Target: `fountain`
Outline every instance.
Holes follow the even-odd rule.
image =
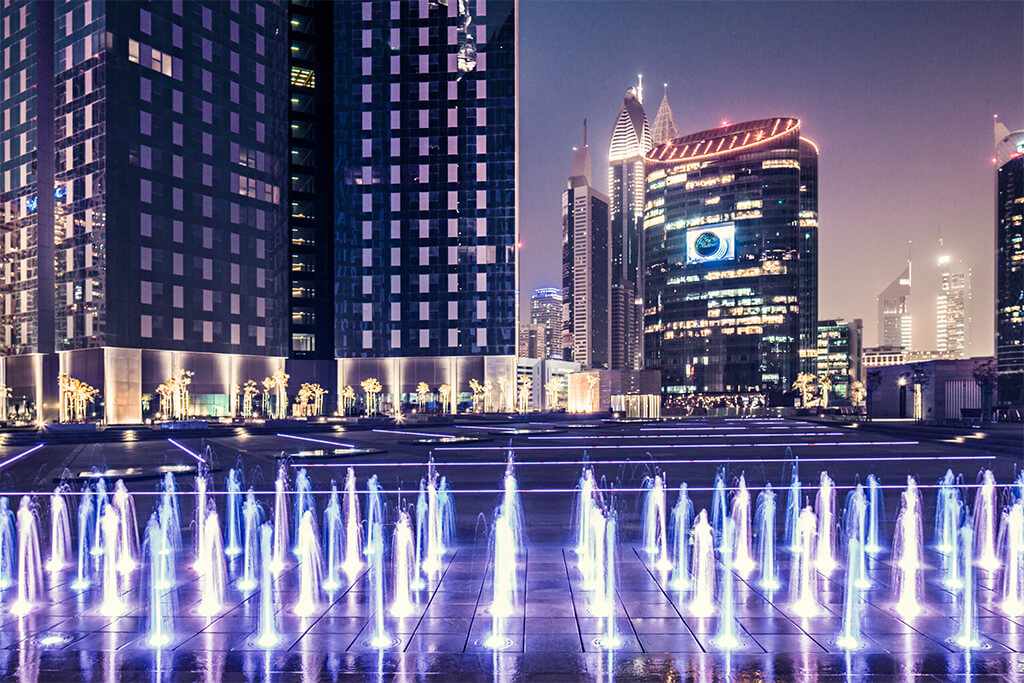
[[[200,547],[197,565],[203,569],[199,576],[199,590],[201,598],[196,611],[202,616],[210,617],[219,614],[223,609],[227,580],[222,538],[218,514],[212,507],[206,514],[204,521],[203,545]]]
[[[617,519],[612,511],[605,522],[605,538],[604,542],[605,556],[604,586],[606,593],[604,600],[606,606],[605,623],[605,629],[599,643],[601,647],[607,650],[614,649],[621,645],[621,640],[618,634],[616,624],[616,563]]]
[[[922,555],[921,508],[919,495],[914,477],[908,477],[907,489],[902,493],[901,508],[897,518],[894,539],[893,578],[894,594],[896,598],[895,609],[900,616],[906,618],[912,618],[921,613],[921,590],[923,559]]]
[[[262,510],[256,500],[254,492],[251,487],[247,492],[242,508],[243,530],[243,541],[242,574],[237,585],[240,590],[247,595],[255,590],[259,585],[260,529],[262,522]]]
[[[173,641],[173,623],[176,607],[173,591],[166,584],[166,579],[159,574],[160,568],[164,566],[164,557],[172,554],[169,547],[170,542],[162,525],[158,513],[154,513],[147,524],[145,548],[145,554],[149,559],[149,586],[147,610],[148,620],[146,642],[149,647],[156,649],[164,648]]]
[[[242,554],[243,550],[242,526],[243,522],[243,503],[238,469],[231,468],[225,486],[227,494],[226,509],[227,520],[225,548],[225,554],[230,558],[234,558]]]
[[[374,621],[373,633],[369,642],[372,647],[381,650],[392,646],[393,642],[390,636],[386,632],[384,620],[385,613],[384,602],[385,583],[384,570],[384,550],[382,542],[383,531],[380,527],[380,522],[375,522],[368,535],[372,545],[367,553],[369,559],[371,608]]]
[[[102,519],[108,499],[105,479],[100,478],[95,481],[93,495],[94,500],[93,511],[94,514],[92,522],[93,526],[92,541],[92,546],[90,550],[90,555],[97,556],[104,554],[104,541],[102,530]]]
[[[323,562],[319,541],[316,534],[315,513],[311,506],[303,510],[297,534],[297,552],[299,575],[299,595],[292,612],[298,616],[309,617],[315,614],[320,607],[321,599],[322,568]]]
[[[882,552],[883,548],[881,541],[881,529],[884,523],[884,504],[881,487],[878,478],[873,474],[868,474],[867,479],[868,492],[867,511],[867,526],[865,552],[873,556]]]
[[[341,504],[336,482],[332,480],[332,488],[327,507],[325,508],[323,526],[324,530],[323,539],[326,570],[322,588],[329,593],[333,593],[341,589],[342,585],[341,577],[344,540],[343,516]]]
[[[314,523],[314,531],[316,526],[316,510],[312,484],[306,469],[302,467],[296,473],[294,493],[294,531],[295,545],[292,552],[298,557],[300,544],[298,537],[305,511],[312,511]]]
[[[43,593],[43,569],[40,550],[38,526],[38,521],[29,496],[22,496],[17,515],[17,535],[18,539],[17,568],[17,598],[11,609],[12,613],[21,616],[31,612]]]
[[[959,623],[955,641],[962,649],[974,649],[980,647],[981,643],[978,628],[978,619],[976,597],[976,583],[974,579],[974,569],[972,559],[974,555],[974,537],[975,531],[970,519],[967,519],[959,532],[961,549],[959,554],[962,559],[962,568],[961,572],[963,583],[959,604]]]
[[[525,545],[525,528],[522,508],[515,471],[513,455],[510,451],[502,481],[502,500],[501,505],[502,513],[508,521],[508,525],[513,535],[514,549],[517,554]]]
[[[950,554],[958,544],[958,540],[962,510],[960,495],[952,470],[948,470],[939,482],[934,523],[935,535],[935,548],[939,553]]]
[[[278,467],[278,475],[275,481],[274,514],[273,528],[274,532],[273,543],[273,555],[270,568],[274,575],[280,574],[285,566],[285,560],[289,547],[289,527],[287,503],[287,466],[283,461]]]
[[[580,493],[577,493],[575,518],[577,523],[577,540],[575,550],[576,555],[580,558],[578,563],[581,567],[585,560],[583,557],[590,545],[589,536],[591,529],[590,516],[594,514],[595,508],[593,497],[596,484],[594,480],[592,468],[585,465],[577,486]]]
[[[793,600],[792,609],[797,616],[806,618],[818,615],[821,610],[818,598],[818,588],[815,574],[812,568],[815,541],[817,534],[817,517],[812,508],[808,506],[801,511],[796,524],[795,540],[797,549],[794,553],[790,567],[790,592]]]
[[[672,565],[668,555],[667,515],[665,489],[662,475],[657,474],[653,477],[646,478],[644,485],[646,489],[643,519],[643,537],[644,549],[652,563],[654,568],[661,571],[667,571],[671,569]]]
[[[784,541],[788,550],[793,553],[801,552],[797,536],[797,524],[801,513],[802,503],[801,483],[798,476],[797,464],[795,463],[790,485],[788,491],[784,535]],[[791,453],[787,446],[787,454]]]
[[[194,523],[195,533],[195,561],[193,568],[197,574],[202,575],[207,572],[207,567],[202,564],[208,557],[204,550],[206,543],[204,536],[206,531],[205,518],[208,511],[207,489],[208,485],[208,475],[204,467],[200,467],[195,480],[196,499]]]
[[[983,570],[993,572],[999,569],[1000,565],[996,550],[996,483],[992,471],[985,469],[981,475],[981,483],[976,494],[973,513],[974,517],[975,528],[973,541],[977,551],[976,564]]]
[[[45,568],[51,573],[59,572],[71,564],[72,550],[70,512],[66,496],[68,492],[67,484],[60,484],[54,490],[50,497],[50,519],[51,523],[50,546],[50,556]]]
[[[89,570],[90,566],[89,561],[91,542],[90,534],[93,529],[93,509],[94,501],[88,486],[83,491],[78,509],[77,575],[71,586],[72,590],[81,591],[87,589],[90,585]],[[3,547],[2,534],[3,520],[0,518],[0,583],[3,579],[3,568],[2,551]]]
[[[512,520],[504,512],[503,504],[495,520],[493,535],[493,564],[492,568],[493,584],[492,602],[489,609],[492,620],[492,630],[483,645],[493,649],[501,649],[509,645],[505,633],[505,622],[513,614],[517,590],[516,563],[517,550]]]
[[[1024,616],[1024,501],[1017,500],[1005,514],[1001,532],[1000,546],[1004,552],[1002,585],[1003,591],[1001,606],[1004,613],[1010,616]]]
[[[835,491],[833,481],[825,471],[820,474],[820,483],[816,499],[817,531],[815,567],[825,578],[830,576],[837,566],[835,558],[835,535],[836,529],[835,518]]]
[[[422,500],[417,502],[417,510],[418,518],[422,508],[425,552],[423,552],[422,569],[429,574],[434,574],[441,570],[444,551],[443,524],[438,487],[438,478],[431,462],[428,466],[428,472],[424,482],[421,482]],[[424,544],[418,541],[418,545]]]
[[[691,586],[690,571],[690,547],[694,510],[692,502],[689,497],[686,482],[680,485],[677,501],[672,511],[671,517],[672,545],[674,552],[674,560],[670,582],[670,586],[675,590],[680,591],[688,590]]]
[[[16,555],[17,551],[16,538],[16,522],[14,514],[10,509],[8,497],[4,496],[0,498],[0,590],[5,590],[15,584],[16,578]]]
[[[376,475],[374,473],[367,482],[367,498],[366,509],[367,541],[364,551],[364,555],[370,555],[375,552],[378,547],[383,548],[383,538],[375,538],[374,535],[382,530],[384,522],[383,515],[384,511],[381,489]]]
[[[780,589],[780,583],[777,576],[775,562],[776,496],[769,482],[758,496],[755,523],[757,529],[758,547],[758,555],[760,562],[760,569],[759,586],[766,591],[774,591]]]
[[[281,639],[276,619],[278,609],[274,584],[274,575],[272,570],[273,560],[273,546],[274,530],[272,525],[268,522],[261,525],[260,530],[260,561],[261,574],[257,633],[255,641],[258,646],[265,649],[271,649],[277,646]]]
[[[118,571],[124,576],[131,574],[137,567],[137,559],[139,555],[139,540],[135,507],[133,497],[129,493],[123,481],[119,479],[115,484],[112,500],[115,508],[117,509],[119,522],[118,553],[119,560]]]
[[[408,513],[403,510],[399,514],[393,538],[393,546],[392,556],[393,568],[392,573],[394,585],[394,594],[390,611],[393,616],[402,617],[411,615],[414,608],[411,585],[412,570],[414,562],[412,521]]]
[[[736,524],[734,519],[726,519],[723,531],[724,535],[721,552],[721,582],[720,601],[721,605],[718,623],[718,629],[714,642],[717,647],[723,650],[733,650],[740,646],[735,617],[735,581],[733,555],[738,542]]]
[[[692,593],[689,609],[691,614],[696,617],[709,617],[713,615],[715,610],[715,547],[713,530],[709,522],[706,510],[702,510],[698,513],[693,526],[693,552],[691,565],[693,569],[693,583]]]
[[[362,568],[362,561],[360,556],[361,548],[361,521],[354,469],[350,467],[347,471],[344,485],[345,491],[344,516],[345,542],[345,557],[342,568],[350,580],[354,578]]]
[[[726,471],[724,466],[718,466],[714,482],[714,489],[712,501],[711,520],[717,546],[720,547],[724,542],[724,528],[725,520],[728,515],[728,507],[726,485]]]
[[[741,578],[746,579],[756,567],[752,554],[751,501],[744,474],[740,474],[737,490],[733,498],[731,516],[733,534],[729,537],[733,546],[730,551],[730,566]]]
[[[120,520],[116,509],[108,502],[104,502],[103,511],[100,516],[101,521],[102,551],[102,602],[100,608],[100,613],[107,617],[120,616],[125,612],[126,608],[121,596],[120,584],[121,580],[118,569],[119,530]]]
[[[867,574],[865,564],[866,559],[864,546],[865,536],[865,527],[868,505],[863,488],[859,485],[851,494],[847,504],[846,517],[846,529],[847,557],[841,634],[837,637],[836,644],[844,650],[857,650],[863,646],[861,631],[862,614],[861,603],[861,594]]]
[[[183,547],[181,536],[181,519],[177,493],[177,484],[172,474],[169,472],[165,474],[161,488],[160,504],[161,516],[161,524],[167,536],[168,541],[167,546],[175,554],[180,553]]]

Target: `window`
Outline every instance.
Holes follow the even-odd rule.
[[[315,338],[314,334],[301,333],[292,333],[292,351],[297,352],[312,352],[316,351]]]

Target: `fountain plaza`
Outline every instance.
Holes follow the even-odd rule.
[[[983,441],[949,444],[826,424],[776,419],[693,419],[658,423],[600,421],[426,426],[222,438],[0,448],[0,670],[12,680],[204,680],[621,680],[1019,680],[1024,674],[1024,478],[1019,478],[1020,459],[985,451]]]

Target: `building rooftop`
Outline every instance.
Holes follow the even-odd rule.
[[[800,123],[799,119],[788,117],[776,117],[726,125],[679,137],[651,149],[645,156],[646,160],[652,162],[668,162],[703,159],[758,146],[791,132],[799,130]]]

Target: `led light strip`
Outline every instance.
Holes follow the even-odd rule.
[[[6,460],[0,463],[0,469],[12,464],[38,450],[43,447],[46,443],[40,443],[21,453],[17,454]]]
[[[276,436],[283,438],[291,439],[328,445],[349,448],[357,448],[355,445],[351,444],[326,440],[287,434],[277,433]]]
[[[173,445],[204,464],[207,464],[206,460],[198,454],[172,438],[168,438],[167,441]]]

